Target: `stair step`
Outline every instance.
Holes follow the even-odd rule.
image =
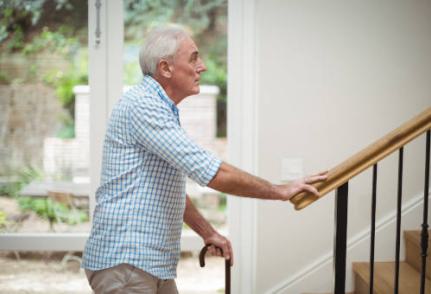
[[[304,294],[333,294],[333,292],[321,293],[322,292],[316,293],[310,293],[306,292],[308,293],[301,293]],[[355,294],[355,292],[347,292],[344,294]]]
[[[376,262],[374,269],[374,294],[379,294],[394,293],[395,262]],[[419,293],[420,289],[420,273],[406,262],[400,262],[399,293],[400,294],[406,294]],[[369,277],[370,265],[366,262],[355,262],[353,265],[353,270],[355,274],[355,294],[369,294]],[[431,293],[431,285],[430,280],[426,279],[426,293]]]
[[[421,242],[421,231],[404,231],[404,235],[406,243],[406,262],[408,263],[418,271],[421,271]],[[428,243],[428,255],[426,263],[427,263],[426,270],[426,275],[428,279],[431,279],[431,260],[430,256],[431,244],[431,238],[429,238]],[[429,236],[431,236],[431,231],[429,231]]]

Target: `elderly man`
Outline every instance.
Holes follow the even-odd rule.
[[[218,233],[201,215],[194,206],[185,191],[186,176],[200,184],[228,194],[264,199],[285,200],[302,191],[319,192],[309,184],[326,179],[326,174],[320,174],[296,181],[287,185],[275,185],[238,169],[222,161],[190,140],[180,125],[177,104],[187,97],[199,93],[199,78],[206,69],[196,45],[188,33],[177,27],[167,27],[152,30],[140,52],[140,63],[144,77],[141,83],[127,91],[113,109],[108,126],[104,144],[101,184],[96,193],[97,204],[94,212],[93,225],[83,256],[83,263],[90,285],[96,293],[178,293],[174,280],[180,253],[180,241],[183,221],[202,237],[205,244],[212,244],[209,252],[233,260],[232,248],[228,239]]]

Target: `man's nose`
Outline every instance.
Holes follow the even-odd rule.
[[[203,72],[207,70],[207,68],[202,60],[199,60],[196,71],[199,73]]]

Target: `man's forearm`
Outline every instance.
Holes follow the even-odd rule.
[[[230,194],[235,195],[255,198],[276,200],[282,198],[277,190],[276,186],[265,180],[245,172],[233,166],[223,162],[220,167],[216,175],[208,185],[210,187],[216,190]]]
[[[187,194],[186,201],[186,206],[184,214],[184,222],[205,240],[215,233],[214,228],[204,218],[196,208],[192,202],[189,196]]]

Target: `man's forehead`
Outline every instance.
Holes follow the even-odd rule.
[[[188,37],[183,40],[182,40],[178,49],[178,53],[182,52],[188,54],[199,53],[198,47],[197,46],[193,40],[192,38]]]

